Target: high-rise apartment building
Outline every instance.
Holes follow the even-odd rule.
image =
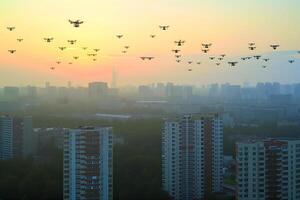
[[[32,117],[13,117],[6,115],[0,117],[0,159],[4,160],[19,157],[23,157],[32,156],[36,153],[37,143],[37,138],[33,132],[32,121]]]
[[[285,140],[270,139],[262,141],[258,141],[240,142],[236,144],[237,182],[237,193],[236,195],[238,200],[295,200],[300,199],[300,140]]]
[[[113,200],[113,142],[112,127],[81,127],[81,128],[70,130],[66,133],[64,141],[64,200]]]
[[[221,192],[222,190],[223,178],[223,126],[221,116],[217,114],[188,114],[174,120],[169,120],[165,121],[162,134],[162,177],[163,189],[172,197],[176,200],[207,199],[214,193]]]

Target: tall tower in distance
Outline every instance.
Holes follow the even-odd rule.
[[[69,130],[65,135],[64,140],[64,200],[89,200],[91,199],[96,200],[113,200],[113,142],[112,127],[79,127],[81,128]]]
[[[222,192],[223,176],[223,128],[222,117],[218,114],[188,114],[178,118],[165,121],[162,134],[162,179],[163,189],[175,200],[190,200],[195,199],[200,200],[209,199],[215,193]]]
[[[112,77],[111,88],[116,88],[117,86],[117,73],[115,69],[115,67],[113,67],[112,70]]]
[[[69,80],[67,85],[69,89],[70,88],[72,87],[72,82],[70,81]]]

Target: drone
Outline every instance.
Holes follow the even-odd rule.
[[[247,58],[248,57],[242,57],[241,59],[245,61]]]
[[[154,59],[154,57],[139,57],[143,60],[150,60]]]
[[[97,52],[101,49],[94,49],[95,52]]]
[[[88,47],[82,47],[83,50],[87,50]]]
[[[218,66],[222,63],[216,63],[217,67]]]
[[[176,45],[177,43],[177,46],[182,46],[185,42],[186,41],[178,40],[180,41],[174,41]]]
[[[86,54],[90,57],[91,56],[95,57],[97,54]]]
[[[17,50],[8,50],[9,53],[14,54],[16,51]]]
[[[72,57],[76,60],[80,57],[77,56]]]
[[[214,60],[216,58],[214,57],[209,57],[210,60]]]
[[[155,38],[157,36],[155,35],[150,35],[151,38]]]
[[[262,68],[267,68],[267,66],[263,65]]]
[[[221,57],[217,59],[221,61],[222,59],[223,61],[223,57]]]
[[[53,41],[54,40],[53,36],[52,38],[44,38],[45,42],[48,42],[49,43]]]
[[[71,65],[74,63],[70,62],[67,64]]]
[[[51,70],[55,70],[55,67],[50,67]]]
[[[62,51],[66,49],[66,47],[65,47],[57,47]]]
[[[259,55],[255,55],[257,56],[252,56],[258,60],[262,57]]]
[[[8,27],[6,28],[10,31],[12,31],[16,28],[14,27]]]
[[[18,38],[17,40],[18,42],[22,42],[24,40],[22,38]]]
[[[127,53],[127,51],[122,51],[123,54]]]
[[[227,55],[224,54],[219,55],[223,58]]]
[[[270,45],[271,48],[272,46],[273,50],[275,50],[281,45],[273,44],[275,45]]]
[[[192,69],[188,69],[188,71],[192,71]]]
[[[176,58],[180,58],[182,56],[180,55],[175,55]]]
[[[180,60],[176,60],[177,63],[180,63],[182,61]]]
[[[271,59],[268,58],[263,59],[265,62],[267,62]]]
[[[129,49],[129,46],[124,46],[125,49]]]
[[[94,57],[93,61],[97,61],[96,57],[95,59]]]
[[[253,46],[252,46],[248,47],[248,48],[253,51],[254,50],[257,48]]]
[[[256,44],[254,43],[248,43],[249,46],[254,46]]]
[[[73,45],[78,41],[76,40],[68,40],[68,44],[69,42],[72,46]]]
[[[55,63],[59,64],[62,62],[58,61]]]
[[[168,26],[164,26],[166,25],[162,26],[162,25],[158,27],[162,30],[166,30],[170,27]]]
[[[123,36],[124,35],[116,35],[117,38],[121,39]]]
[[[173,53],[179,53],[181,50],[176,49],[171,51],[175,52]]]
[[[291,64],[295,62],[295,60],[289,60],[288,62]]]
[[[208,53],[209,49],[203,49],[201,50],[205,53]]]
[[[79,28],[80,26],[83,22],[84,21],[78,20],[75,21],[69,20],[69,23],[72,24],[75,28]]]
[[[201,65],[201,62],[197,62],[197,65]]]
[[[206,44],[202,44],[203,47],[207,49],[211,46],[213,45],[210,43]]]
[[[237,65],[239,63],[237,62],[228,62],[229,65],[233,67]]]
[[[188,64],[192,64],[193,62],[192,61],[188,61]]]

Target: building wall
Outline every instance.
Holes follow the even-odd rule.
[[[294,140],[267,140],[263,141],[242,143],[236,143],[237,182],[237,199],[242,200],[248,200],[252,199],[263,200],[273,200],[280,199],[293,200],[300,199],[300,141]]]
[[[38,142],[38,138],[37,134],[34,133],[33,128],[33,122],[32,117],[28,116],[23,118],[23,153],[22,153],[24,157],[32,156],[36,154],[37,150]]]
[[[112,128],[95,128],[87,127],[85,128],[71,130],[65,135],[64,150],[64,199],[74,200],[78,199],[113,200],[113,145]]]
[[[165,122],[162,133],[162,177],[163,189],[169,193],[175,200],[204,199],[209,197],[213,193],[222,191],[223,177],[222,157],[223,153],[223,126],[221,118],[217,115],[202,115],[197,114],[193,115],[186,115],[176,120]]]
[[[34,156],[36,152],[37,148],[37,136],[33,134],[32,121],[32,117],[13,117],[6,115],[0,117],[0,159],[10,159],[19,157],[23,157]]]
[[[9,159],[13,158],[13,119],[8,116],[4,116],[0,117],[0,159],[3,160]]]

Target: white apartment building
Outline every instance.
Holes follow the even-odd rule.
[[[189,200],[193,199],[200,200],[209,198],[211,194],[223,191],[222,190],[223,178],[223,126],[221,116],[217,114],[188,114],[174,120],[169,120],[165,121],[162,133],[162,179],[163,189],[172,197],[176,200]]]
[[[113,142],[112,127],[81,127],[81,128],[69,130],[65,135],[64,144],[64,200],[113,200]]]
[[[269,139],[262,141],[258,141],[240,142],[236,144],[237,184],[237,193],[236,195],[238,200],[296,200],[300,199],[300,140],[284,140]]]

